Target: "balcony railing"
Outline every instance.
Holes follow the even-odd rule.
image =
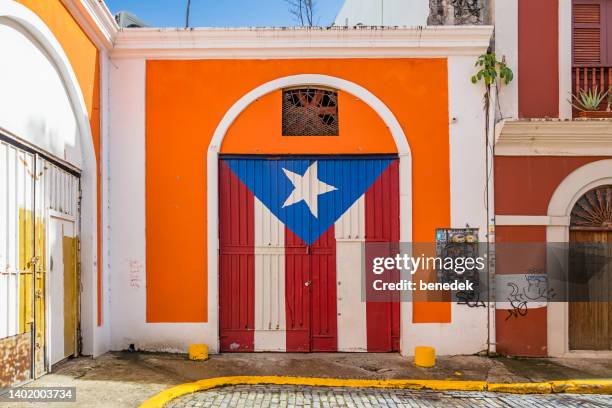
[[[573,95],[578,96],[581,90],[597,90],[601,92],[605,92],[612,87],[612,67],[598,66],[582,66],[573,68]],[[608,103],[609,99],[604,99],[599,107],[599,111],[606,111],[608,108]],[[579,110],[574,108],[574,116],[578,116]]]

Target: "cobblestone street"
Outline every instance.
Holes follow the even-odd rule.
[[[435,391],[421,390],[366,389],[264,385],[242,385],[225,387],[187,395],[173,401],[167,406],[175,408],[213,408],[236,407],[310,407],[314,408],[339,407],[404,407],[408,408],[427,407],[527,407],[549,408],[566,407],[612,407],[612,396],[604,395],[564,394],[524,395],[478,392]]]

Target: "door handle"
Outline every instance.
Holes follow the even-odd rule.
[[[311,286],[312,282],[309,280],[307,281],[303,284],[307,287]]]

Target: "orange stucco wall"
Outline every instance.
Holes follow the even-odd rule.
[[[99,51],[95,45],[85,33],[65,7],[60,0],[16,0],[27,7],[39,16],[52,32],[61,45],[69,60],[77,78],[82,92],[89,117],[96,159],[99,164],[100,140],[100,71]],[[101,324],[101,282],[100,261],[101,257],[100,242],[100,205],[98,205],[98,291],[98,324]],[[98,174],[98,197],[100,197],[100,178]]]
[[[363,86],[383,101],[395,115],[407,136],[411,148],[413,161],[413,242],[433,242],[436,228],[450,225],[449,151],[447,63],[445,59],[331,59],[327,60],[220,60],[198,61],[148,61],[146,71],[146,204],[147,322],[204,322],[208,320],[207,299],[207,253],[206,152],[214,130],[227,110],[241,97],[254,88],[273,79],[295,74],[314,73],[340,77]],[[354,152],[360,145],[366,154],[373,150],[396,151],[388,132],[380,133],[384,124],[359,102],[344,93],[340,116],[340,132],[347,132],[334,141],[317,141],[296,137],[280,139],[280,109],[272,108],[279,93],[274,93],[255,103],[234,123],[222,147],[223,152],[253,153],[255,148],[260,153],[327,153],[331,148],[337,153]],[[444,303],[414,305],[414,322],[442,322],[450,320],[450,304]],[[371,129],[377,134],[369,135],[366,129]]]

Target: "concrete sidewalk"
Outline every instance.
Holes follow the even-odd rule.
[[[95,359],[84,357],[65,361],[52,372],[27,386],[77,386],[77,404],[67,402],[66,407],[84,406],[93,407],[135,407],[150,397],[172,386],[207,378],[233,376],[261,376],[266,375],[358,379],[417,379],[487,381],[493,383],[509,383],[538,382],[573,379],[593,379],[612,378],[612,359],[543,359],[493,358],[470,356],[438,357],[436,367],[427,369],[415,367],[410,359],[394,353],[383,354],[371,353],[318,353],[314,354],[266,353],[212,355],[207,362],[192,362],[184,355],[158,353],[112,352]],[[29,406],[26,404],[13,404],[8,406]]]

